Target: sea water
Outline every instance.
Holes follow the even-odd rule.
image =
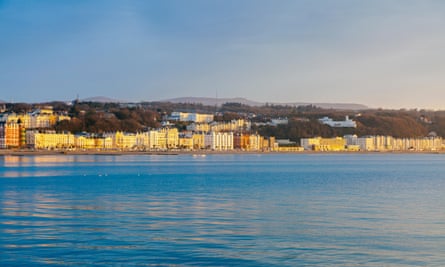
[[[112,156],[76,155],[0,156],[0,266],[70,265],[75,266],[342,266],[445,266],[445,155],[435,154],[257,154],[191,155],[130,155]]]

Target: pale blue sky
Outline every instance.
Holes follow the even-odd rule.
[[[214,97],[217,91],[219,97],[245,97],[252,100],[270,102],[351,102],[365,104],[372,107],[397,108],[426,108],[445,109],[445,1],[376,0],[362,1],[350,0],[264,1],[260,0],[206,1],[143,1],[94,1],[82,0],[70,1],[52,0],[27,1],[16,0],[10,1],[0,0],[0,100],[33,102],[74,99],[78,93],[83,98],[101,95],[131,101],[148,101],[187,96]]]

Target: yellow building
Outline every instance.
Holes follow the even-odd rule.
[[[75,147],[75,137],[73,134],[69,133],[44,132],[33,131],[26,131],[26,143],[28,147],[38,149],[66,149]]]
[[[340,137],[335,137],[333,138],[322,138],[321,137],[319,150],[322,151],[344,151],[346,146],[346,141],[344,138]]]
[[[109,137],[93,137],[95,145],[95,149],[102,150],[108,150],[113,149],[113,140],[112,138],[108,136]]]
[[[181,149],[185,149],[189,150],[193,149],[193,138],[189,136],[182,136],[184,137],[179,137],[179,148]]]
[[[149,130],[149,149],[156,149],[154,150],[162,149],[166,149],[166,142],[165,135],[161,135],[159,131],[155,130],[151,130],[150,132]]]
[[[304,148],[300,146],[280,146],[276,148],[275,151],[282,152],[299,152],[304,151]]]
[[[119,131],[114,134],[114,140],[113,145],[114,143],[114,148],[126,150],[130,150],[136,148],[137,144],[136,139],[136,134],[130,133],[124,133]]]
[[[267,144],[267,149],[271,151],[275,151],[278,147],[278,145],[276,141],[274,136],[270,136],[267,141],[268,141]]]
[[[214,122],[210,124],[210,131],[219,132],[225,131],[226,132],[238,132],[249,131],[251,128],[251,122],[243,119],[239,119],[237,120],[233,120],[229,122]]]
[[[316,137],[314,138],[302,138],[300,141],[300,145],[306,150],[314,150],[314,147],[320,145],[320,137]]]
[[[346,141],[343,137],[327,138],[316,137],[314,138],[302,138],[301,141],[301,145],[304,149],[308,150],[321,151],[344,151],[346,148]]]
[[[163,139],[165,138],[165,144],[165,148],[169,149],[173,149],[178,148],[179,142],[179,134],[178,129],[174,128],[162,128],[159,132],[161,136],[165,136],[159,138],[159,141],[164,141]],[[164,145],[163,143],[162,146]]]
[[[167,143],[167,148],[170,149],[174,148],[178,148],[179,142],[179,136],[178,129],[174,128],[168,128],[167,131],[166,135]]]
[[[263,139],[260,135],[256,134],[251,134],[253,135],[249,135],[249,144],[248,151],[260,151],[262,147],[262,143]]]
[[[193,145],[193,149],[204,149],[205,147],[205,141],[204,134],[194,134],[192,135]]]
[[[80,135],[82,136],[76,136],[75,139],[76,148],[88,150],[91,149],[95,149],[96,147],[96,143],[94,138],[87,136]]]
[[[70,120],[71,118],[65,115],[59,115],[52,113],[52,109],[46,108],[48,109],[41,109],[36,111],[32,113],[20,114],[13,113],[5,115],[6,117],[5,119],[8,124],[13,122],[20,123],[23,128],[27,129],[44,128],[48,128],[54,126],[58,122],[64,120]]]
[[[137,133],[136,136],[136,147],[139,149],[146,149],[150,148],[150,132],[144,132],[140,133]]]

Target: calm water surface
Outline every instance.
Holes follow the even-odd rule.
[[[303,266],[445,266],[445,155],[354,154],[265,155],[94,156],[0,156],[0,266],[68,265],[79,266],[91,265],[96,266]]]

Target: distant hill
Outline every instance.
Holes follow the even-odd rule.
[[[264,105],[263,103],[259,102],[252,101],[244,98],[221,98],[215,99],[217,98],[197,97],[179,97],[181,98],[177,98],[162,100],[162,102],[181,103],[199,103],[204,105],[213,106],[217,105],[219,106],[225,103],[239,103],[251,106],[259,106]]]
[[[321,108],[328,109],[347,110],[360,110],[369,109],[369,107],[365,105],[361,104],[349,103],[292,103],[297,106],[308,105],[312,105],[317,106]]]
[[[163,102],[180,103],[200,103],[204,105],[214,106],[217,105],[219,106],[225,103],[239,103],[251,106],[262,106],[266,104],[265,102],[259,102],[253,101],[243,98],[220,98],[194,97],[183,97],[179,98],[175,98],[171,99],[163,100]],[[301,106],[308,105],[312,105],[327,109],[353,110],[358,110],[369,109],[366,105],[351,103],[306,103],[302,102],[284,103],[268,102],[268,104],[283,105]]]
[[[262,106],[266,104],[265,102],[260,102],[254,101],[244,98],[220,98],[198,97],[181,97],[179,98],[175,98],[163,100],[160,102],[183,103],[189,103],[198,104],[198,103],[209,106],[220,106],[226,103],[239,103],[250,106]],[[312,105],[322,108],[326,109],[349,110],[360,110],[369,109],[366,105],[351,103],[318,103],[296,102],[281,103],[277,102],[268,102],[268,104],[281,105],[299,106]],[[82,102],[88,102],[111,103],[126,103],[126,101],[111,98],[103,96],[97,96],[95,97],[81,99]]]
[[[83,102],[91,102],[108,103],[122,103],[127,101],[124,101],[107,97],[103,96],[97,96],[95,97],[91,97],[83,99],[80,100]]]

